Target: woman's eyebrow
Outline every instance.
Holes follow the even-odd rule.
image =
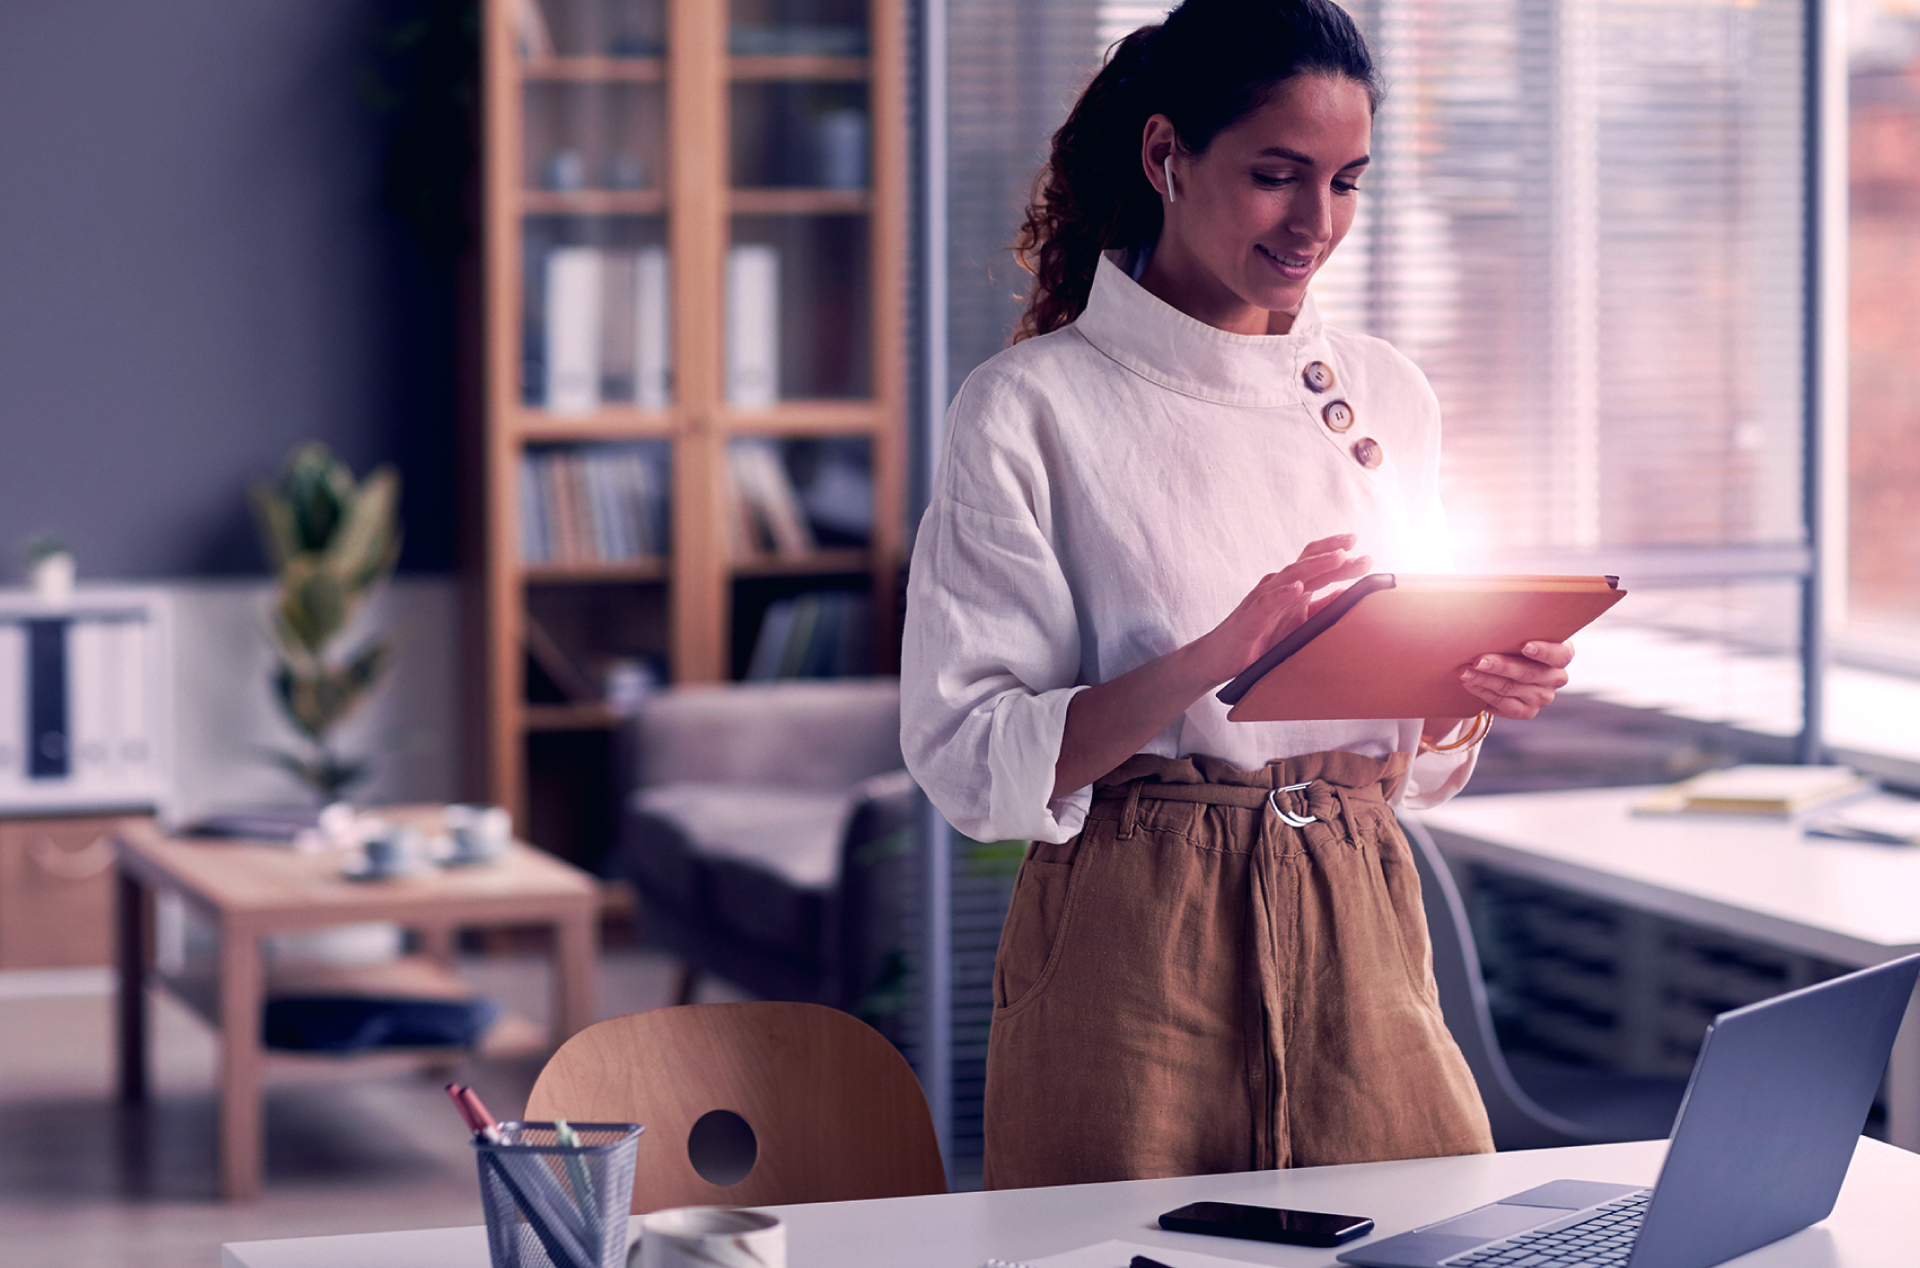
[[[1257,157],[1275,157],[1303,164],[1310,167],[1317,166],[1317,161],[1310,156],[1283,146],[1270,146],[1259,151]],[[1338,170],[1344,171],[1353,168],[1367,166],[1370,162],[1370,155],[1363,155],[1343,165]]]

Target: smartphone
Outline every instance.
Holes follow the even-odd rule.
[[[1158,1224],[1168,1230],[1328,1248],[1364,1235],[1373,1230],[1374,1220],[1364,1217],[1216,1202],[1196,1202],[1161,1215]]]

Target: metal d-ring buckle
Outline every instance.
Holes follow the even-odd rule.
[[[1303,816],[1295,815],[1281,808],[1277,803],[1276,794],[1280,792],[1288,792],[1305,790],[1311,787],[1311,781],[1281,787],[1270,790],[1267,800],[1269,805],[1283,822],[1294,828],[1300,828],[1317,821],[1316,817],[1310,814]]]

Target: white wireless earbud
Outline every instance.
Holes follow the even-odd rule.
[[[1163,160],[1163,168],[1167,185],[1167,199],[1169,203],[1177,201],[1174,183],[1174,178],[1171,166],[1171,152]]]

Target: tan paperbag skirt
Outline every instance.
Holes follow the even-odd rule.
[[[1029,847],[999,944],[985,1094],[986,1186],[1004,1188],[1485,1152],[1493,1146],[1476,1084],[1442,1020],[1415,864],[1387,800],[1406,776],[1406,754],[1383,761],[1337,750],[1279,761],[1245,772],[1211,758],[1134,757],[1100,782],[1085,827],[1072,841]]]

